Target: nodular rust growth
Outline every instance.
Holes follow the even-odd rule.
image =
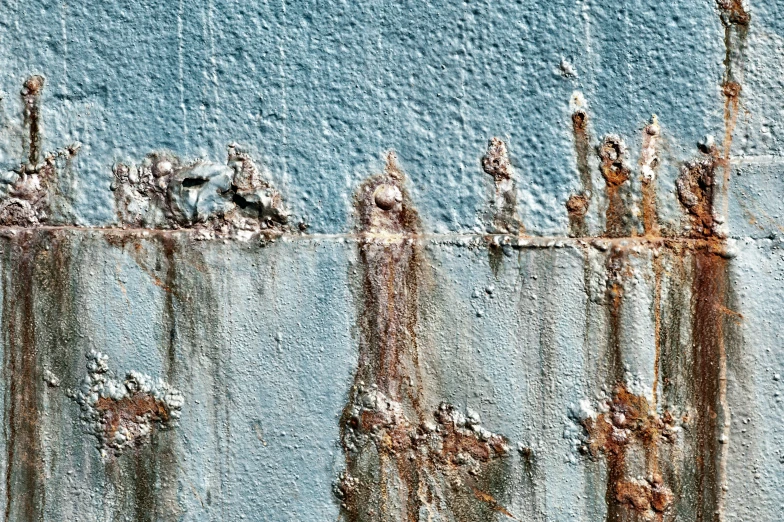
[[[606,498],[608,509],[607,520],[611,522],[630,520],[661,521],[673,502],[673,493],[665,483],[659,466],[661,444],[674,444],[679,428],[669,411],[660,416],[644,396],[634,395],[623,385],[619,385],[614,389],[612,398],[602,405],[603,412],[597,416],[585,418],[582,422],[588,436],[582,450],[595,458],[604,456],[608,470]],[[628,457],[632,451],[643,452],[645,469],[637,470],[639,476],[635,475]]]
[[[118,218],[122,226],[170,229],[191,228],[198,230],[204,238],[216,236],[242,236],[259,232],[276,233],[288,231],[288,214],[280,194],[265,177],[250,156],[236,145],[229,145],[227,165],[216,164],[205,161],[184,162],[168,152],[151,153],[139,166],[118,164],[114,168],[114,180],[111,187],[114,192],[118,211]]]
[[[494,178],[493,204],[490,233],[518,234],[523,232],[522,223],[517,213],[517,192],[514,171],[508,153],[506,143],[498,138],[494,137],[489,141],[487,150],[481,161],[483,171]]]
[[[434,411],[427,411],[424,384],[421,377],[416,333],[420,300],[426,265],[419,244],[419,220],[404,186],[405,177],[390,154],[385,172],[362,182],[356,196],[356,208],[360,234],[359,249],[362,270],[359,309],[359,360],[350,399],[341,419],[341,438],[346,458],[346,469],[335,487],[344,521],[419,521],[438,514],[455,521],[483,521],[491,519],[494,513],[509,514],[497,500],[503,492],[502,480],[498,480],[508,449],[506,439],[483,428],[476,414],[463,415],[451,405],[443,403]]]
[[[582,237],[587,236],[588,232],[585,219],[591,200],[593,189],[589,157],[591,148],[588,127],[588,116],[586,111],[578,109],[571,116],[576,159],[581,185],[581,192],[570,197],[566,204],[570,225],[570,236],[575,237]]]
[[[629,237],[632,231],[629,200],[631,196],[629,181],[631,172],[626,163],[626,146],[620,137],[616,135],[606,135],[598,148],[601,172],[606,184],[607,203],[605,229],[605,237]]]
[[[81,146],[76,143],[64,149],[47,154],[42,158],[42,146],[41,97],[45,81],[43,77],[35,75],[29,78],[25,83],[20,93],[23,101],[26,135],[22,141],[26,156],[18,168],[0,173],[0,226],[29,227],[47,223],[51,220],[51,211],[59,160],[64,157],[69,164]]]

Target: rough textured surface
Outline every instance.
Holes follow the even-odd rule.
[[[0,5],[0,263],[3,428],[0,444],[0,494],[5,521],[122,520],[567,521],[778,520],[784,503],[784,411],[782,407],[784,276],[782,61],[784,3],[694,0],[671,4],[598,0],[519,2],[243,2],[224,0],[71,3],[11,0]]]

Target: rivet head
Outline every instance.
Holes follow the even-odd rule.
[[[155,173],[157,177],[164,176],[169,174],[173,171],[173,166],[171,162],[167,160],[160,160],[155,166]]]
[[[383,184],[376,188],[374,195],[375,204],[381,209],[387,211],[393,209],[397,203],[402,202],[402,194],[399,188],[393,185]]]

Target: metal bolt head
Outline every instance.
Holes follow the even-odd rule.
[[[388,184],[382,184],[375,189],[374,196],[375,204],[381,209],[387,211],[393,209],[396,205],[398,203],[402,201],[402,194],[400,190],[397,186]]]

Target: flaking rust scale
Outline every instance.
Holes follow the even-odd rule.
[[[340,501],[343,519],[347,521],[424,521],[428,520],[487,521],[498,513],[513,518],[500,502],[504,481],[495,476],[502,474],[509,449],[507,439],[482,427],[478,414],[469,411],[466,416],[453,405],[443,402],[435,409],[429,409],[421,370],[416,336],[419,302],[424,285],[426,264],[419,243],[419,220],[404,185],[405,177],[397,165],[393,154],[389,154],[384,173],[371,177],[361,184],[356,197],[362,277],[359,335],[359,362],[349,400],[341,419],[341,438],[346,458],[346,469],[335,485],[335,493]]]

